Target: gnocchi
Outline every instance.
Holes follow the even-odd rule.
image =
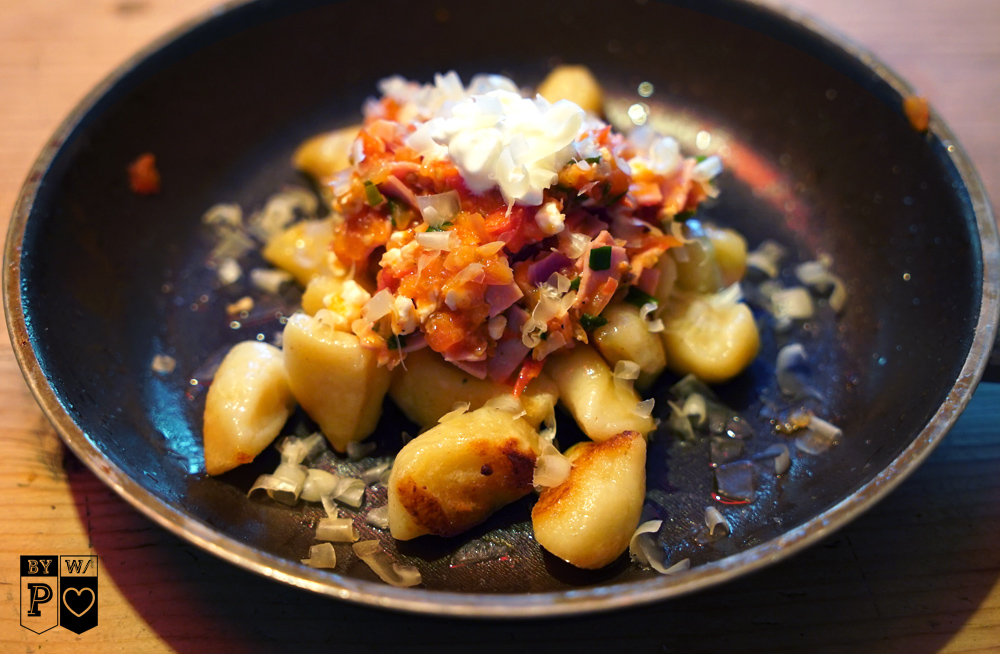
[[[318,318],[296,313],[286,323],[283,340],[284,360],[289,387],[301,406],[318,425],[336,451],[345,452],[348,443],[362,440],[373,432],[381,414],[382,400],[388,388],[390,373],[383,367],[378,367],[374,352],[362,347],[359,338],[353,334],[335,330]]]
[[[639,307],[623,302],[610,305],[600,314],[608,322],[594,331],[594,343],[609,365],[613,366],[620,361],[632,361],[639,365],[640,374],[635,385],[640,389],[646,388],[659,377],[666,365],[664,348],[658,334],[650,331],[648,322],[641,317]]]
[[[530,493],[535,462],[540,451],[537,433],[528,423],[508,411],[491,407],[484,407],[452,418],[427,431],[405,445],[397,455],[388,483],[388,512],[391,535],[398,540],[409,540],[422,535],[454,536],[483,521],[497,509]]]
[[[411,420],[424,427],[433,426],[440,418],[451,410],[456,402],[469,402],[471,409],[477,409],[493,398],[511,393],[509,386],[488,380],[481,380],[444,361],[439,355],[425,349],[412,353],[407,359],[407,369],[398,368],[394,371],[389,391],[390,397]],[[526,414],[525,419],[535,428],[552,413],[558,398],[558,390],[550,378],[543,374],[530,383],[520,397]]]
[[[567,353],[554,356],[547,368],[560,393],[560,399],[587,437],[595,441],[604,441],[623,431],[634,431],[646,436],[653,428],[653,419],[636,411],[641,398],[633,389],[616,386],[612,372],[604,358],[591,346],[579,345]]]
[[[532,510],[532,526],[537,542],[551,553],[580,568],[591,569],[601,568],[613,562],[624,552],[639,521],[645,496],[646,441],[638,432],[624,432],[599,443],[585,442],[573,446],[565,454],[573,465],[567,480],[560,485],[543,490]]]
[[[207,394],[203,425],[205,463],[208,474],[217,475],[251,461],[270,444],[279,433],[295,405],[284,363],[283,352],[273,346],[255,341],[247,341],[236,345],[228,353],[220,365]]]

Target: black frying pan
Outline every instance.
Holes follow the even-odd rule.
[[[744,2],[536,2],[415,4],[403,2],[325,3],[303,0],[262,1],[236,5],[187,28],[125,65],[80,105],[45,148],[25,185],[8,234],[4,286],[9,329],[22,368],[43,409],[78,456],[118,492],[158,523],[227,560],[295,585],[365,603],[440,614],[504,616],[552,614],[604,609],[678,595],[759,568],[816,541],[874,503],[923,460],[957,418],[983,371],[995,331],[1000,257],[995,224],[981,185],[947,127],[935,116],[928,135],[913,130],[901,112],[906,85],[858,50],[778,11]],[[217,480],[204,476],[200,450],[201,388],[189,384],[205,361],[234,342],[274,328],[279,304],[238,330],[225,329],[224,305],[241,293],[209,290],[214,273],[203,266],[212,242],[198,223],[205,208],[221,200],[255,208],[285,182],[304,183],[287,162],[296,144],[315,132],[354,122],[377,80],[392,73],[427,81],[435,71],[502,72],[529,86],[560,61],[588,64],[607,87],[609,118],[623,124],[631,104],[647,103],[652,121],[677,134],[687,148],[728,154],[720,201],[707,210],[709,218],[738,227],[755,244],[768,237],[784,242],[801,261],[826,251],[851,292],[847,310],[838,321],[828,315],[800,335],[815,357],[818,384],[846,437],[824,457],[798,459],[784,479],[764,478],[755,504],[727,508],[735,533],[707,543],[693,535],[712,491],[705,450],[656,437],[649,457],[650,512],[666,519],[671,555],[691,557],[691,571],[664,578],[621,562],[597,573],[580,574],[538,550],[526,524],[531,499],[507,508],[470,536],[401,546],[393,553],[422,567],[424,587],[402,590],[385,586],[345,551],[336,574],[301,567],[318,509],[290,509],[244,497],[255,475],[275,465],[274,453]],[[779,341],[767,336],[758,363],[719,392],[756,429],[759,447],[774,439],[760,411],[777,394],[771,367]],[[125,166],[145,150],[155,153],[164,179],[162,194],[143,198],[128,191]],[[466,541],[482,536],[511,548],[512,559],[455,567],[452,556]],[[412,427],[389,405],[376,439],[382,455],[399,448],[400,430]],[[176,373],[158,377],[149,362],[161,352],[178,360]],[[657,89],[649,99],[637,94],[641,81]],[[329,459],[330,467],[358,465]]]

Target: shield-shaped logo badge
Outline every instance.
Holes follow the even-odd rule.
[[[59,611],[59,579],[58,556],[21,555],[21,563],[20,622],[22,626],[36,633],[40,634],[58,625]]]
[[[93,555],[71,556],[60,556],[59,569],[59,609],[61,626],[78,634],[97,626],[98,612],[98,598],[97,575],[98,557]]]

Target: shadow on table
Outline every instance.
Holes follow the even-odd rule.
[[[992,507],[1000,505],[1000,430],[991,416],[1000,404],[1000,385],[983,385],[956,429],[921,469],[880,505],[842,531],[796,557],[748,577],[694,595],[638,609],[568,619],[496,622],[449,620],[377,611],[317,596],[258,577],[194,548],[140,516],[73,459],[66,467],[81,519],[87,524],[94,549],[119,590],[160,639],[179,652],[351,651],[464,652],[528,652],[599,651],[696,653],[785,651],[930,654],[942,648],[969,620],[998,579],[995,553],[1000,547],[1000,531],[984,527]]]

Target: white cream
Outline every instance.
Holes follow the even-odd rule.
[[[381,85],[384,94],[403,104],[402,115],[415,121],[415,130],[404,142],[427,159],[441,159],[447,155],[457,167],[470,190],[479,194],[498,186],[506,202],[533,206],[542,204],[543,192],[555,182],[560,168],[580,156],[574,144],[585,124],[586,114],[579,106],[564,100],[552,104],[539,96],[533,99],[521,97],[511,80],[497,76],[477,76],[464,91],[455,74],[437,75],[434,85],[420,86],[398,78],[387,79]]]
[[[565,217],[559,210],[554,202],[547,202],[535,213],[535,220],[542,232],[548,236],[554,235],[563,231]]]

